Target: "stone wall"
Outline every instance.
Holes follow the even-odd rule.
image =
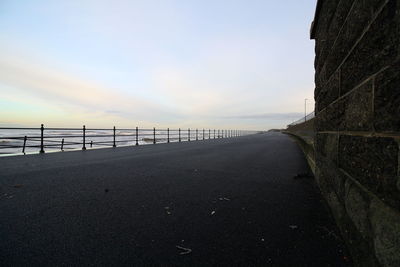
[[[316,115],[315,122],[315,145],[316,179],[332,210],[358,266],[400,266],[400,158],[399,154],[400,140],[400,0],[319,0],[315,17],[311,31],[311,38],[315,40],[315,86]]]

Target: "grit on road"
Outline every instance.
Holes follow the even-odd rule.
[[[142,146],[7,157],[0,158],[0,259],[2,266],[242,266],[347,266],[346,258],[347,254],[333,220],[312,178],[302,174],[300,179],[293,179],[297,174],[311,173],[303,154],[295,142],[289,137],[280,133],[265,133],[233,138]]]

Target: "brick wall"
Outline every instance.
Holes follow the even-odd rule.
[[[400,157],[399,153],[400,141],[400,0],[319,0],[310,36],[315,40],[315,98],[316,104],[315,141],[316,178],[322,191],[329,203],[357,264],[361,266],[400,266]]]

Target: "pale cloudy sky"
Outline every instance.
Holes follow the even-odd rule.
[[[308,39],[316,4],[315,0],[167,0],[68,0],[0,0],[0,125],[37,126],[41,123],[51,126],[75,127],[85,124],[89,127],[133,127],[137,126],[260,129],[283,127],[304,114],[304,98],[310,99],[308,108],[311,112],[313,108],[313,76],[314,42]]]

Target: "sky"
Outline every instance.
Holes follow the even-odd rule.
[[[48,127],[79,127],[84,124],[88,127],[185,127],[266,130],[273,128],[281,128],[304,115],[304,102],[307,97],[307,113],[313,110],[314,72],[314,41],[310,40],[309,33],[316,6],[316,0],[140,0],[0,0],[0,126],[39,126],[42,122]]]

